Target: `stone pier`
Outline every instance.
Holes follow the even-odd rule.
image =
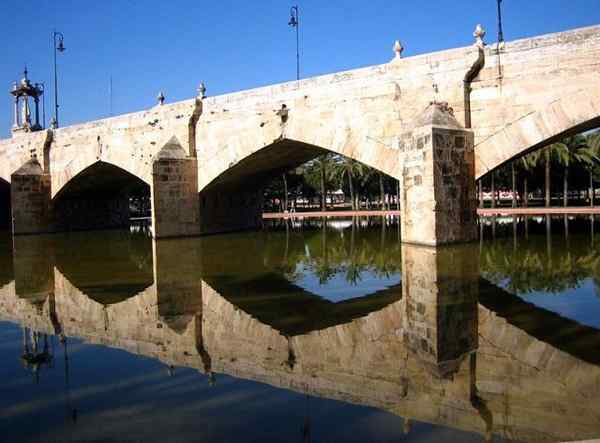
[[[44,172],[39,162],[35,158],[28,161],[20,168],[11,175],[11,205],[13,221],[13,234],[37,234],[51,231],[52,221],[52,217],[50,179],[50,175]]]
[[[403,242],[434,246],[453,243],[474,241],[477,237],[476,220],[476,203],[474,165],[474,137],[472,132],[461,127],[447,103],[437,103],[433,102],[416,121],[415,129],[406,135],[401,143],[401,149],[404,153],[401,182],[401,233]]]
[[[151,188],[152,204],[152,229],[154,238],[192,236],[200,234],[198,199],[198,193],[197,160],[187,156],[186,152],[174,136],[155,156],[152,167],[152,184]]]

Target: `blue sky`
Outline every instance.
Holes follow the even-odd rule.
[[[2,38],[0,57],[0,106],[0,138],[7,137],[12,120],[11,98],[8,93],[11,83],[20,77],[24,62],[28,66],[31,80],[52,84],[52,47],[50,35],[54,28],[64,33],[67,51],[59,56],[61,119],[62,126],[109,115],[109,78],[113,77],[113,114],[137,111],[152,106],[159,91],[164,90],[168,102],[192,98],[201,79],[206,83],[208,96],[295,79],[295,34],[288,25],[289,9],[295,2],[276,0],[235,1],[75,0],[39,0],[32,2],[17,0],[0,0],[0,31]],[[345,1],[299,0],[301,15],[301,76],[310,76],[386,62],[392,57],[391,47],[395,39],[400,39],[405,47],[405,56],[471,44],[473,27],[480,21],[488,31],[488,41],[494,41],[496,33],[496,0],[416,1],[357,0]],[[503,0],[505,35],[507,40],[600,23],[600,3],[596,0]],[[48,87],[46,101],[47,120],[51,114],[53,91]]]

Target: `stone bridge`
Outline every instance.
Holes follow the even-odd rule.
[[[269,179],[325,152],[333,152],[359,161],[401,181],[402,231],[404,241],[436,245],[475,238],[475,180],[507,161],[567,135],[600,125],[600,25],[576,30],[510,42],[503,47],[484,44],[482,29],[475,30],[475,45],[402,59],[400,50],[389,63],[214,97],[205,97],[203,88],[197,98],[172,104],[160,104],[148,110],[58,129],[33,132],[16,131],[10,139],[0,140],[0,213],[7,217],[11,195],[13,232],[17,234],[117,226],[128,223],[128,192],[135,188],[150,189],[154,237],[184,236],[256,227],[261,224],[262,188]]]

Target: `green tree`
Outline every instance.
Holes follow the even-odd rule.
[[[333,163],[330,173],[331,178],[337,177],[342,185],[342,187],[345,179],[348,184],[349,193],[350,193],[351,206],[353,210],[358,210],[358,200],[356,197],[354,183],[356,178],[361,179],[365,172],[365,166],[357,161],[346,157],[338,157]]]
[[[594,161],[592,165],[589,165],[587,169],[588,171],[589,183],[588,194],[589,198],[590,206],[594,206],[594,198],[595,196],[594,183],[600,176],[600,161],[597,160],[600,159],[600,130],[595,132],[587,135],[587,145],[591,150],[594,156],[596,161]]]
[[[531,154],[527,154],[515,160],[517,169],[518,169],[523,177],[523,199],[522,203],[523,207],[528,207],[529,203],[529,178],[536,168],[538,163],[539,157]]]
[[[550,146],[550,150],[555,154],[559,164],[563,166],[564,170],[563,175],[563,206],[568,206],[569,174],[570,168],[575,165],[580,165],[589,168],[593,167],[596,158],[593,150],[588,145],[586,136],[579,135],[575,136],[566,138],[561,141]]]

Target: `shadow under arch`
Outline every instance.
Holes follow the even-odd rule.
[[[130,196],[150,196],[150,186],[140,178],[117,166],[99,160],[84,169],[66,183],[53,198],[55,222],[58,229],[70,231],[129,227],[130,210]]]
[[[11,188],[10,183],[1,178],[0,179],[0,231],[8,230],[11,226]]]
[[[350,158],[371,168],[374,161],[364,162],[333,150],[288,138],[281,137],[269,144],[249,152],[246,145],[240,157],[227,164],[226,153],[208,160],[213,164],[206,164],[199,177],[200,214],[201,230],[205,233],[213,233],[256,228],[262,225],[263,196],[262,189],[274,178],[324,154],[331,154],[346,158]],[[372,168],[386,175],[392,177],[389,173],[394,169],[390,166],[389,170]]]

